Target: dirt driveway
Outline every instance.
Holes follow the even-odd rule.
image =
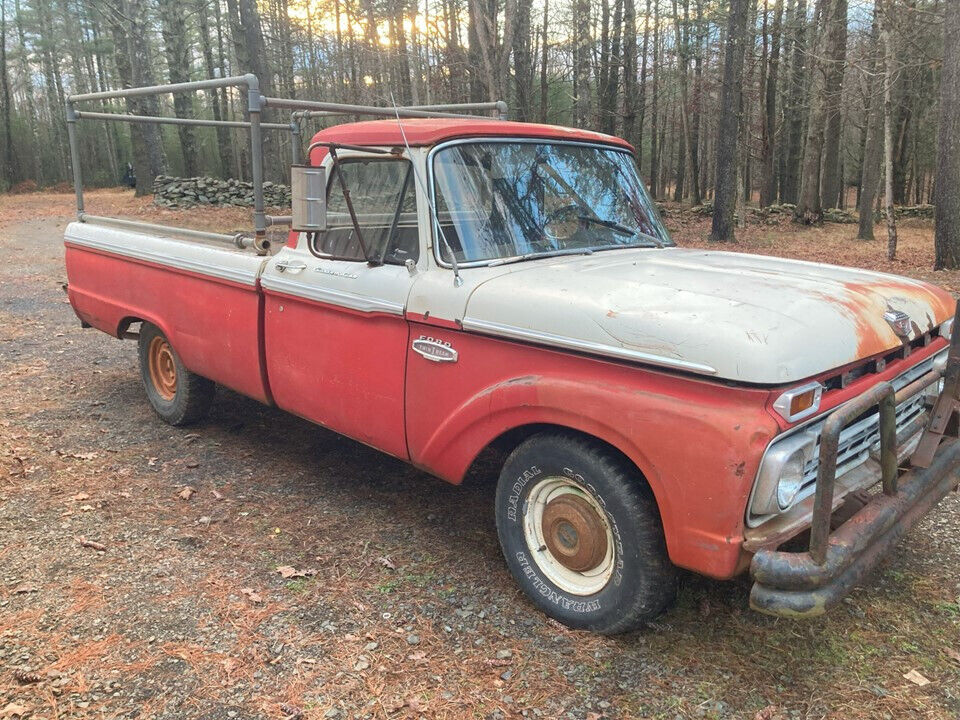
[[[748,581],[721,583],[686,576],[677,607],[646,630],[610,640],[567,630],[538,613],[518,592],[500,556],[493,522],[491,472],[478,472],[464,488],[451,487],[363,446],[229,392],[220,392],[209,420],[187,431],[170,428],[154,417],[141,392],[134,345],[80,327],[64,297],[61,237],[67,213],[11,213],[7,206],[0,219],[0,718],[590,718],[956,718],[960,713],[960,499],[953,494],[904,542],[872,580],[823,621],[799,623],[772,619],[747,611]],[[921,687],[903,676],[913,671],[931,682]]]

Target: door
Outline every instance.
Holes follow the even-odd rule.
[[[404,384],[408,326],[403,313],[416,270],[408,269],[409,260],[415,267],[420,255],[415,183],[410,162],[401,157],[342,156],[329,172],[327,232],[301,236],[297,248],[285,248],[270,260],[261,278],[265,298],[264,323],[267,374],[274,401],[280,407],[401,458],[408,458],[404,426]],[[357,220],[355,227],[340,181],[346,184]]]

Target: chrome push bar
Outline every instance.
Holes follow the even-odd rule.
[[[945,368],[932,370],[896,392],[888,382],[882,382],[827,416],[820,438],[819,463],[808,550],[793,552],[770,548],[757,550],[750,565],[754,583],[750,597],[751,608],[767,613],[787,617],[806,617],[819,615],[838,603],[881,560],[892,545],[910,529],[951,490],[957,487],[960,468],[960,324],[960,307],[958,303]],[[883,490],[831,533],[836,480],[839,433],[853,420],[879,405],[880,437],[879,461]],[[895,408],[900,403],[922,391],[941,378],[945,381],[907,470],[902,473],[898,465]]]

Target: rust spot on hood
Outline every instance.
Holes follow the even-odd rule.
[[[901,342],[882,314],[888,309],[898,309],[896,301],[902,301],[917,306],[910,314],[913,322],[913,337],[929,331],[953,316],[956,303],[948,292],[930,284],[914,281],[882,278],[872,281],[843,283],[847,293],[834,301],[846,308],[856,326],[858,359],[869,357],[897,347]]]

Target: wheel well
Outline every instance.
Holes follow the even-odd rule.
[[[600,446],[636,471],[638,481],[649,496],[656,502],[654,494],[641,470],[632,459],[615,446],[604,440],[593,435],[561,425],[546,423],[533,423],[508,430],[496,437],[481,450],[471,464],[465,476],[465,481],[495,482],[502,466],[508,455],[521,444],[532,436],[545,431],[554,431],[584,438]],[[494,467],[494,473],[489,472]]]
[[[130,327],[135,324],[146,322],[141,318],[133,316],[129,316],[122,319],[118,325],[116,335],[118,338],[125,339],[137,339],[139,336],[139,330],[135,332],[130,331]]]

